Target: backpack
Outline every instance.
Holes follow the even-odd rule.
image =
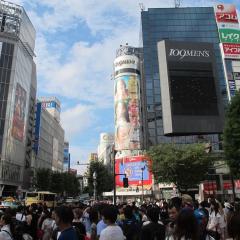
[[[13,237],[14,235],[13,239],[16,240],[22,240],[24,239],[23,236],[26,232],[26,223],[18,220],[15,220],[13,224],[14,224],[14,230]]]

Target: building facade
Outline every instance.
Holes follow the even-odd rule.
[[[46,110],[45,106],[42,107],[42,103],[38,102],[36,106],[36,113],[35,136],[35,141],[34,148],[36,160],[35,161],[35,169],[41,168],[45,168],[61,172],[63,171],[64,151],[64,131],[59,122]]]
[[[213,143],[218,143],[218,134],[206,135],[201,135],[179,136],[169,137],[164,135],[162,108],[162,101],[160,85],[161,80],[159,72],[159,66],[157,46],[158,42],[165,40],[188,42],[202,42],[211,43],[214,48],[218,86],[220,89],[221,97],[224,103],[228,102],[226,91],[226,84],[223,69],[223,65],[219,43],[218,31],[215,19],[214,11],[213,7],[191,7],[187,8],[151,8],[146,11],[141,11],[141,26],[142,30],[141,39],[143,50],[143,65],[142,90],[144,94],[142,94],[143,115],[144,139],[147,139],[145,147],[162,143],[177,143],[181,144],[205,141],[209,141]]]
[[[100,142],[98,146],[98,159],[104,163],[106,165],[111,165],[113,151],[114,139],[114,134],[108,133],[101,133],[100,136]]]
[[[32,156],[31,158],[32,151],[31,140],[33,133],[34,117],[34,108],[36,93],[36,67],[34,61],[34,52],[36,33],[34,28],[25,11],[21,6],[0,0],[0,24],[1,28],[0,35],[0,167],[1,171],[0,178],[0,184],[1,188],[0,195],[6,195],[16,192],[16,187],[23,187],[23,182],[27,182],[31,174]]]

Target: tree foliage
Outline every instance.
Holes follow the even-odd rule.
[[[226,114],[224,131],[223,138],[224,154],[225,152],[226,161],[230,169],[232,174],[236,177],[240,177],[240,92],[238,91],[234,97],[232,99],[228,107]]]
[[[113,187],[113,176],[109,171],[107,167],[100,161],[92,161],[88,169],[89,182],[88,184],[89,190],[89,194],[92,195],[93,195],[93,188],[94,190],[93,181],[93,173],[96,172],[96,184],[97,182],[96,188],[97,192],[97,196],[100,196],[103,192],[112,191]]]
[[[72,174],[64,172],[65,173],[55,172],[57,171],[52,171],[48,169],[38,169],[36,172],[36,186],[38,190],[55,192],[61,195],[75,196],[79,194],[79,189],[80,185],[78,180],[76,176]]]
[[[206,153],[204,144],[189,144],[185,145],[167,144],[163,144],[152,147],[147,153],[152,160],[152,165],[150,166],[157,182],[174,183],[177,187],[179,191],[183,192],[190,188],[194,187],[198,184],[205,179],[208,170],[212,165],[212,159],[209,154]]]

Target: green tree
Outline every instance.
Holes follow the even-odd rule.
[[[57,172],[52,172],[51,175],[51,183],[50,188],[51,192],[52,192],[60,194],[64,192],[64,180],[63,173]]]
[[[42,168],[43,169],[37,169],[36,174],[36,186],[38,190],[46,191],[50,190],[51,182],[51,171],[50,169],[46,169]]]
[[[234,177],[239,177],[240,175],[240,93],[239,90],[233,98],[232,98],[227,110],[226,114],[224,131],[223,138],[223,144],[226,161],[229,167],[231,172]]]
[[[189,144],[185,145],[167,144],[162,144],[152,147],[147,153],[152,160],[152,164],[149,168],[153,170],[152,171],[157,182],[174,183],[177,187],[180,192],[186,192],[190,188],[194,187],[198,184],[205,179],[208,169],[212,166],[213,162],[209,154],[206,153],[204,144]]]
[[[96,188],[97,192],[97,196],[100,196],[103,192],[112,191],[113,187],[113,176],[109,171],[107,167],[100,161],[92,161],[88,169],[89,183],[88,181],[89,193],[91,195],[93,195],[93,188],[94,190],[93,181],[93,173],[96,172],[96,184],[97,182]]]
[[[78,180],[76,176],[72,174],[68,173],[63,173],[63,181],[64,189],[65,193],[69,196],[77,196],[79,194],[80,190],[80,185]]]

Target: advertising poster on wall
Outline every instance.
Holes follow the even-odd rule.
[[[129,150],[140,149],[140,114],[139,110],[140,106],[139,93],[139,85],[140,79],[138,75],[125,75],[119,77],[115,79],[115,99],[114,97],[115,103],[115,150]]]
[[[12,136],[16,139],[22,142],[24,137],[24,127],[25,117],[26,99],[26,92],[19,83],[17,83],[15,95],[14,110],[12,128]]]
[[[134,187],[141,187],[142,185],[142,178],[143,176],[143,181],[144,189],[148,189],[149,190],[152,186],[152,178],[153,178],[152,174],[149,169],[149,166],[151,162],[150,159],[145,156],[135,156],[133,157],[128,157],[116,159],[116,164],[115,166],[116,174],[125,174],[128,179],[129,186]],[[123,186],[123,181],[124,175],[120,175],[116,177],[116,184],[119,188]]]

